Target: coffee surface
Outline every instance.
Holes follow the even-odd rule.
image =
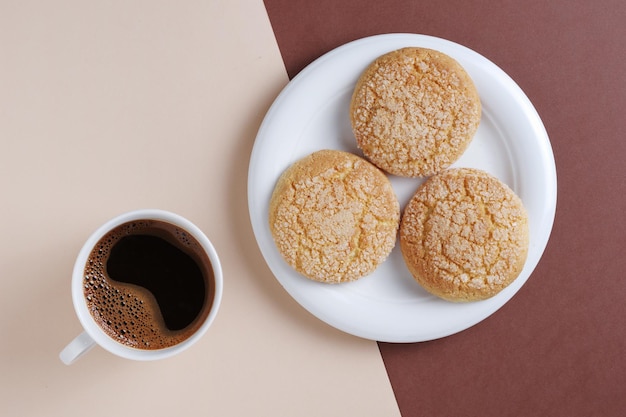
[[[183,230],[166,222],[150,220],[143,220],[124,224],[107,233],[93,249],[85,267],[84,282],[84,292],[90,312],[102,329],[112,338],[123,344],[140,349],[160,349],[180,343],[194,333],[208,314],[212,298],[213,278],[210,262],[199,243]]]

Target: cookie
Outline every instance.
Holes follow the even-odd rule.
[[[522,270],[528,253],[529,237],[528,217],[521,200],[509,187],[488,173],[476,169],[461,168],[447,170],[430,178],[420,186],[404,210],[399,231],[400,245],[403,257],[413,277],[430,293],[450,301],[474,301],[486,299],[495,295],[515,280]]]
[[[358,146],[372,163],[391,174],[408,177],[429,176],[447,168],[463,154],[476,132],[481,118],[481,103],[474,83],[463,67],[455,60],[446,54],[426,48],[408,47],[387,53],[374,61],[362,74],[358,80],[351,99],[350,110],[351,125]]]
[[[277,249],[288,264],[307,278],[324,283],[338,283],[356,280],[374,271],[379,264],[385,260],[395,245],[400,217],[399,203],[389,180],[384,173],[369,162],[351,153],[333,150],[322,150],[313,153],[294,163],[280,177],[272,194],[269,207],[269,225]]]

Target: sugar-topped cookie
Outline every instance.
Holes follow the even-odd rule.
[[[280,177],[272,194],[269,209],[269,226],[278,250],[289,265],[309,279],[327,283],[338,283],[356,280],[374,271],[379,264],[385,260],[395,245],[400,216],[399,204],[390,182],[384,173],[366,160],[348,152],[332,150],[320,150],[295,162]]]
[[[429,176],[447,168],[463,154],[477,130],[481,116],[481,105],[478,93],[470,76],[458,62],[444,53],[425,48],[409,47],[390,52],[376,59],[362,74],[358,80],[351,100],[350,113],[352,127],[358,146],[372,163],[391,174],[409,177]]]
[[[447,170],[431,177],[421,185],[404,210],[399,233],[401,250],[405,261],[414,278],[429,292],[450,301],[472,301],[485,299],[494,296],[516,279],[522,270],[527,256],[529,241],[529,230],[527,214],[521,200],[509,187],[493,176],[477,169],[460,168]]]

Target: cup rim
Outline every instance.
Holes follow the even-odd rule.
[[[223,274],[220,261],[216,250],[212,243],[200,228],[183,216],[169,211],[158,209],[137,209],[120,214],[110,219],[95,230],[84,243],[75,261],[72,276],[72,299],[76,314],[85,332],[100,346],[111,353],[124,358],[136,360],[153,360],[166,358],[181,352],[195,343],[203,336],[214,321],[220,307],[223,290]],[[155,220],[167,222],[179,227],[190,233],[200,244],[209,258],[213,271],[215,288],[212,306],[205,320],[193,334],[181,342],[173,346],[159,349],[140,349],[124,345],[116,341],[108,335],[104,331],[96,322],[88,309],[86,300],[83,294],[83,282],[85,263],[95,244],[107,233],[114,228],[128,222],[142,219]]]

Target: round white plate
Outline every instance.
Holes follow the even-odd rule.
[[[556,170],[550,142],[541,120],[530,101],[513,80],[494,64],[474,51],[455,43],[434,37],[412,34],[388,34],[365,38],[344,45],[322,56],[307,67],[286,86],[270,108],[259,130],[251,156],[248,178],[249,209],[254,233],[263,256],[274,275],[285,289],[301,306],[326,323],[352,335],[379,341],[394,342],[418,342],[444,337],[463,330],[485,319],[508,301],[524,284],[536,266],[546,246],[554,219],[556,204]],[[406,46],[418,46],[439,50],[455,58],[466,70],[474,81],[480,94],[483,110],[481,123],[475,137],[467,150],[454,166],[479,168],[491,173],[509,185],[521,198],[529,214],[530,228],[530,247],[525,267],[516,280],[499,294],[485,301],[466,303],[450,303],[428,294],[412,277],[405,266],[398,243],[388,259],[373,273],[354,282],[332,285],[315,282],[303,277],[286,264],[275,247],[268,225],[268,205],[272,191],[280,174],[296,160],[320,149],[348,150],[361,156],[352,133],[348,111],[352,92],[358,77],[374,59],[385,53]],[[389,177],[403,208],[423,180],[394,177]]]

